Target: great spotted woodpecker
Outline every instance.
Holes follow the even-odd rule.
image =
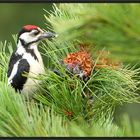
[[[41,40],[46,38],[50,39],[56,37],[56,34],[51,32],[45,32],[38,27],[34,25],[26,25],[25,27],[24,25],[18,35],[17,40],[17,46],[16,50],[12,53],[9,63],[8,70],[8,84],[12,86],[15,90],[25,94],[33,93],[34,92],[36,88],[36,84],[38,83],[38,80],[36,80],[29,77],[35,76],[39,76],[37,75],[45,73],[43,61],[40,53],[38,50],[38,44]]]

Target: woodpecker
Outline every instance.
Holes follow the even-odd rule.
[[[40,41],[47,38],[47,39],[51,39],[57,36],[55,35],[57,34],[50,32],[45,32],[41,29],[38,27],[34,25],[26,25],[25,27],[24,25],[18,34],[17,39],[17,48],[13,52],[10,58],[9,64],[8,67],[8,74],[7,72],[8,80],[8,85],[11,85],[15,90],[27,95],[31,94],[35,91],[36,87],[36,83],[37,85],[39,81],[29,77],[34,77],[44,73],[45,72],[44,67],[43,61],[40,53],[38,50],[38,45]]]

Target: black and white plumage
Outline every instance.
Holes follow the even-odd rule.
[[[9,62],[8,73],[8,84],[12,86],[16,91],[20,91],[21,93],[26,94],[32,93],[34,92],[36,88],[36,83],[37,85],[39,81],[29,77],[34,77],[44,73],[45,72],[44,67],[43,61],[40,53],[38,50],[38,44],[42,39],[47,38],[49,39],[54,37],[57,36],[53,33],[49,32],[45,32],[38,27],[34,25],[25,25],[21,30],[18,35],[17,43],[17,47],[15,51],[12,54]]]

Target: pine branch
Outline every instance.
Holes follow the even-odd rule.
[[[83,42],[87,42],[98,47],[98,49],[103,49],[101,48],[105,47],[112,52],[111,55],[113,59],[117,59],[127,63],[127,64],[131,62],[140,64],[139,63],[139,32],[140,34],[139,25],[139,21],[134,19],[140,18],[139,17],[139,5],[133,4],[132,5],[128,4],[124,5],[118,4],[113,5],[111,4],[101,4],[103,5],[95,4],[60,4],[59,9],[55,4],[54,7],[54,11],[48,14],[51,16],[45,16],[46,20],[51,23],[53,30],[59,34],[60,42],[68,41],[72,41],[72,42],[78,39],[79,40]]]

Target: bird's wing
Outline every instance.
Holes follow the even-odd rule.
[[[22,57],[22,55],[16,54],[15,51],[14,51],[11,56],[8,67],[8,73],[7,74],[8,78],[9,78],[13,70],[14,66]]]
[[[10,84],[17,90],[22,90],[23,86],[27,79],[28,78],[24,75],[22,75],[29,72],[29,64],[26,59],[22,59],[22,55],[16,54],[14,51],[13,54],[12,54],[9,62],[8,71],[8,84]]]
[[[29,72],[30,67],[28,61],[25,59],[21,59],[18,64],[17,71],[12,80],[11,86],[12,85],[15,89],[16,90],[22,91],[20,90],[22,90],[24,85],[27,80],[27,76]]]

